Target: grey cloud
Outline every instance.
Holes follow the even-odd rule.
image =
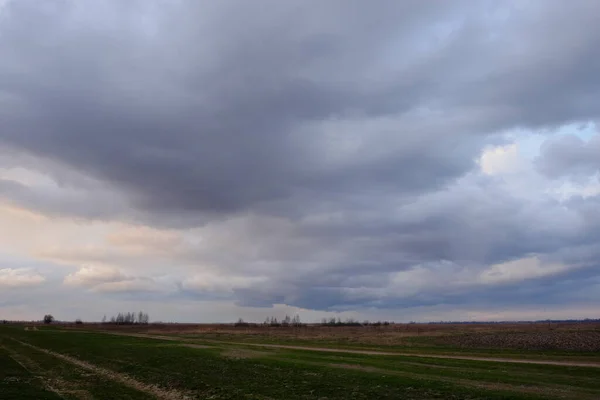
[[[545,143],[541,150],[541,154],[537,161],[538,169],[547,176],[553,178],[558,178],[567,175],[586,178],[597,175],[600,171],[600,134],[598,134],[586,141],[574,135],[565,135],[550,139]]]
[[[120,216],[126,218],[124,212],[126,206],[122,199],[98,186],[95,190],[70,190],[66,188],[54,187],[31,187],[13,180],[0,179],[0,196],[14,205],[37,211],[47,215],[67,215],[87,219],[113,219]]]
[[[466,90],[464,96],[458,95],[462,99],[468,99],[470,104],[494,108],[497,114],[504,117],[503,121],[498,120],[498,127],[533,127],[550,128],[570,122],[595,120],[600,112],[599,104],[593,100],[600,95],[600,80],[595,72],[600,66],[600,52],[596,44],[596,39],[600,33],[597,17],[600,12],[600,4],[587,1],[576,1],[567,5],[556,2],[533,2],[521,9],[517,2],[513,3],[514,18],[508,18],[509,23],[501,25],[501,33],[487,43],[493,47],[494,52],[487,52],[489,67],[486,74],[473,84],[478,89]]]
[[[366,141],[351,166],[344,164],[320,168],[332,155],[318,150],[327,145],[322,133],[308,130],[315,122],[358,112],[363,121],[388,115],[397,118],[431,102],[438,90],[430,75],[419,75],[415,62],[397,52],[410,54],[425,26],[445,23],[444,18],[460,18],[461,2],[449,7],[429,7],[419,2],[397,4],[384,1],[367,5],[339,3],[319,7],[319,18],[314,18],[315,4],[303,3],[279,5],[268,15],[241,2],[203,8],[191,2],[161,10],[143,7],[155,26],[145,29],[135,17],[137,10],[115,4],[80,9],[67,2],[39,8],[28,2],[11,4],[3,25],[0,47],[9,60],[0,65],[1,77],[9,103],[3,114],[9,125],[0,138],[13,147],[61,161],[109,183],[127,194],[135,206],[151,213],[204,212],[208,214],[239,211],[261,203],[285,199],[302,190],[331,191],[354,191],[361,187],[384,185],[410,191],[434,188],[473,167],[471,158],[481,144],[467,145],[445,137],[443,120],[426,133],[418,122],[414,127],[399,119],[389,129],[392,140],[384,157],[377,157],[378,147]],[[359,137],[360,142],[378,133],[364,131]],[[427,140],[413,146],[416,137],[425,135]],[[456,142],[453,154],[445,151]],[[103,23],[114,18],[115,25]]]
[[[240,253],[239,266],[248,261],[247,270],[258,271],[252,266],[252,255],[262,260],[272,256],[282,264],[268,271],[269,281],[235,291],[239,304],[266,305],[281,302],[308,307],[340,309],[352,305],[382,307],[431,305],[448,302],[465,303],[486,293],[499,301],[503,294],[508,297],[520,287],[529,288],[537,293],[537,287],[547,281],[553,284],[561,281],[569,272],[505,283],[486,285],[473,281],[454,294],[446,289],[466,278],[471,279],[490,265],[503,263],[537,254],[542,255],[543,269],[547,263],[563,263],[568,266],[568,271],[586,269],[592,276],[597,273],[598,254],[594,247],[600,240],[600,232],[594,228],[598,215],[595,198],[563,204],[551,199],[527,201],[513,197],[497,185],[487,188],[477,178],[451,190],[429,195],[396,210],[383,209],[380,216],[371,214],[367,218],[351,213],[296,224],[293,231],[274,230],[276,239],[261,235],[260,244],[251,245],[258,253],[244,253],[244,241],[231,239]],[[427,279],[445,281],[446,288],[423,287],[418,294],[406,297],[401,293],[394,295],[380,291],[387,287],[391,274],[411,270],[421,265],[429,274]],[[348,288],[354,294],[366,289],[365,296],[348,296]],[[441,260],[450,260],[450,264],[434,267]],[[586,286],[585,279],[578,279],[579,284]],[[218,265],[228,265],[225,257]],[[420,283],[408,281],[408,285]],[[543,291],[547,297],[550,291]]]
[[[455,2],[436,8],[420,2],[327,3],[270,4],[270,13],[259,12],[258,6],[237,2],[201,6],[191,2],[168,6],[150,2],[127,6],[119,2],[91,3],[81,8],[69,2],[51,2],[45,7],[25,1],[11,2],[3,16],[0,48],[5,55],[0,71],[6,105],[2,117],[7,121],[0,138],[7,146],[53,159],[104,181],[127,195],[134,207],[150,214],[165,213],[174,221],[188,220],[191,213],[219,214],[251,209],[269,210],[275,202],[285,214],[294,209],[290,198],[316,196],[341,201],[335,194],[369,190],[395,189],[394,195],[432,190],[473,168],[473,158],[489,138],[472,139],[472,135],[520,125],[558,124],[598,116],[594,100],[598,87],[595,75],[580,70],[585,67],[592,71],[599,54],[592,45],[596,24],[579,24],[579,17],[594,18],[588,2],[576,2],[566,10],[558,4],[542,8],[536,3],[499,22],[478,12],[490,5]],[[337,149],[351,140],[358,142],[352,162],[333,163]],[[568,95],[550,96],[545,91],[558,81],[571,89]],[[560,31],[562,47],[547,38]],[[368,123],[390,117],[389,127]],[[359,135],[348,132],[354,124],[363,127]],[[349,122],[345,124],[324,124],[331,118]]]
[[[377,288],[370,290],[362,286],[352,290],[347,287],[310,285],[287,287],[283,285],[276,289],[278,282],[272,282],[272,286],[238,289],[235,293],[239,305],[259,307],[269,307],[273,304],[290,304],[309,309],[336,311],[371,308],[378,309],[399,309],[438,305],[442,304],[455,307],[471,306],[475,303],[479,306],[492,308],[501,305],[508,308],[521,304],[528,304],[541,309],[555,305],[584,301],[591,302],[597,301],[598,293],[596,289],[598,285],[597,264],[585,269],[557,274],[542,278],[496,285],[476,285],[456,286],[450,276],[431,276],[431,279],[439,279],[437,286],[420,288],[416,293],[399,291],[392,291],[384,284]]]
[[[487,266],[542,253],[555,261],[584,262],[590,269],[597,255],[589,250],[600,238],[591,221],[598,221],[597,199],[579,199],[563,204],[540,193],[534,201],[506,191],[500,178],[479,176],[475,159],[486,145],[503,142],[503,131],[513,128],[551,128],[600,118],[599,49],[597,45],[599,5],[592,2],[446,2],[434,5],[420,1],[245,2],[228,1],[211,4],[188,1],[171,4],[149,1],[48,2],[12,1],[0,18],[0,145],[14,154],[5,163],[24,165],[51,175],[63,184],[60,193],[7,180],[0,181],[0,196],[12,202],[50,214],[126,221],[179,228],[202,227],[203,244],[174,255],[174,263],[214,265],[224,274],[269,276],[267,281],[231,289],[226,295],[181,288],[184,296],[233,296],[241,305],[268,306],[279,302],[315,308],[400,307],[447,302],[462,303],[486,293],[495,301],[518,292],[517,285],[494,289],[470,287],[459,293],[438,293],[428,289],[410,298],[377,292],[391,275],[421,265],[462,265],[476,273]],[[585,143],[563,138],[546,144],[538,161],[539,170],[550,177],[598,171],[598,139]],[[549,297],[549,291],[536,292],[536,280],[521,290]],[[119,255],[108,252],[98,258],[118,262]]]

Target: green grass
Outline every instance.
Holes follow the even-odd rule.
[[[535,387],[539,389],[552,387],[557,390],[564,388],[568,391],[576,387],[578,391],[586,392],[600,397],[598,386],[600,374],[598,369],[540,365],[493,363],[488,362],[436,359],[427,359],[416,357],[380,357],[365,355],[354,355],[341,354],[335,355],[311,352],[296,352],[279,355],[289,360],[296,360],[302,362],[328,362],[332,364],[358,365],[401,374],[417,375],[425,377],[434,376],[438,379],[458,382],[466,380],[482,383],[511,385],[529,387]]]
[[[419,354],[428,354],[485,357],[490,357],[520,359],[592,362],[600,362],[600,352],[579,352],[559,350],[527,350],[492,348],[460,348],[449,345],[435,343],[436,338],[431,336],[413,337],[404,338],[404,344],[400,345],[370,344],[350,341],[344,338],[340,339],[302,339],[285,336],[264,336],[240,333],[233,334],[221,333],[204,333],[198,334],[172,335],[184,339],[207,343],[213,340],[234,343],[263,344],[270,344],[315,347],[325,347],[338,349],[359,350],[367,350]]]
[[[102,376],[93,373],[52,356],[23,345],[11,338],[16,337],[21,339],[20,335],[5,335],[0,334],[0,381],[8,384],[0,386],[0,399],[78,399],[82,398],[139,400],[149,398],[146,394],[106,379]],[[2,373],[8,378],[2,379]]]
[[[0,398],[7,400],[18,399],[61,399],[55,394],[45,389],[41,381],[20,365],[15,360],[11,358],[9,354],[5,348],[0,347]]]
[[[410,357],[364,355],[266,348],[212,343],[210,348],[191,348],[177,342],[103,334],[43,329],[34,332],[10,327],[0,327],[0,336],[5,344],[10,344],[12,350],[32,359],[44,370],[51,370],[65,380],[85,389],[96,398],[152,398],[144,394],[101,377],[85,375],[81,370],[52,356],[18,343],[15,339],[45,349],[73,357],[143,382],[189,394],[194,398],[229,399],[503,399],[600,399],[600,369],[594,368],[534,365]],[[45,398],[32,395],[24,398]]]

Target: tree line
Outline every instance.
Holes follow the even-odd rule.
[[[241,317],[233,326],[240,327],[256,327],[260,326],[279,327],[299,327],[307,324],[301,322],[299,314],[292,317],[286,315],[283,319],[279,320],[278,318],[272,316],[266,318],[262,324],[245,322]],[[332,318],[323,318],[319,325],[331,327],[354,326],[388,326],[393,323],[386,321],[371,322],[367,320],[362,322],[351,318],[344,320],[340,318],[330,317]]]
[[[290,315],[286,315],[283,319],[279,320],[275,317],[267,317],[264,322],[260,325],[266,326],[277,327],[298,327],[303,325],[298,314],[293,317],[288,316]],[[246,322],[240,317],[237,322],[233,326],[257,326],[260,324]]]
[[[110,317],[110,319],[107,319],[106,315],[103,317],[102,322],[104,324],[127,325],[142,324],[149,324],[149,315],[140,310],[138,313],[132,312],[125,312],[127,313],[120,312],[115,316]]]
[[[372,322],[367,320],[360,322],[352,318],[347,319],[342,321],[338,316],[337,320],[335,317],[328,318],[323,318],[320,325],[333,327],[336,326],[388,326],[393,323],[391,323],[388,321],[380,321]]]

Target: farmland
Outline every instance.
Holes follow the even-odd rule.
[[[316,327],[283,328],[182,325],[157,325],[121,327],[88,324],[84,326],[43,326],[36,330],[25,330],[23,325],[0,325],[0,397],[10,399],[149,399],[519,399],[600,399],[600,353],[596,347],[599,327],[593,324],[469,326],[451,325],[405,325],[381,328],[347,327],[342,328]]]

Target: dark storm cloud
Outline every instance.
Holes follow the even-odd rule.
[[[530,53],[524,66],[515,62],[511,51],[491,48],[510,39],[509,26],[498,26],[502,40],[486,43],[471,36],[485,28],[459,3],[435,9],[420,2],[331,3],[317,8],[306,3],[279,5],[268,15],[240,2],[205,8],[193,3],[159,10],[139,5],[153,23],[145,27],[136,16],[137,9],[113,3],[105,7],[97,3],[86,12],[68,2],[57,2],[40,8],[26,1],[8,5],[0,47],[9,57],[2,69],[2,81],[8,95],[16,99],[1,138],[14,147],[57,159],[107,181],[130,195],[136,206],[149,211],[185,211],[228,212],[253,207],[258,203],[288,198],[298,190],[312,188],[323,193],[385,185],[407,192],[435,187],[473,167],[470,161],[482,143],[465,144],[464,133],[495,128],[498,112],[472,108],[453,110],[471,97],[483,107],[505,109],[504,101],[524,112],[535,111],[537,88],[554,80],[581,79],[580,63],[574,60],[558,71],[547,70],[533,80],[529,70],[540,65],[545,54]],[[322,132],[314,132],[306,126],[357,111],[361,121],[384,116],[398,117],[422,107],[435,107],[436,97],[448,100],[449,111],[474,115],[453,125],[452,117],[442,117],[439,126],[412,126],[399,119],[390,126],[391,151],[368,161],[380,148],[365,142],[350,165],[330,165]],[[592,27],[588,33],[574,19],[592,14],[576,6],[562,23],[585,56],[594,61],[598,53],[587,39],[596,35]],[[473,76],[491,80],[485,83],[465,80],[457,71],[471,59],[456,60],[470,50],[483,50],[480,56],[494,53],[494,60],[511,55],[503,64],[481,64]],[[418,54],[422,34],[431,35],[446,24],[455,24],[456,32],[427,54]],[[525,48],[547,47],[544,30],[535,29]],[[575,93],[568,99],[555,101],[575,103],[598,88],[588,79],[585,93]],[[527,19],[553,25],[556,11],[544,11]],[[522,122],[508,114],[502,124],[506,127]],[[330,146],[343,146],[345,132]],[[488,92],[506,94],[498,102]],[[100,17],[88,16],[96,7]],[[438,84],[443,77],[456,80]],[[349,129],[335,124],[331,129]],[[494,82],[496,75],[507,78]],[[469,89],[464,95],[454,91]],[[365,131],[363,137],[377,133]],[[537,100],[547,99],[545,92]]]
[[[550,7],[535,5],[504,21],[474,13],[482,7],[459,3],[433,7],[421,2],[352,2],[269,4],[270,13],[261,12],[256,4],[233,2],[207,6],[189,2],[169,6],[152,3],[89,2],[87,9],[70,2],[49,2],[42,7],[31,1],[9,3],[2,20],[0,79],[6,98],[0,140],[16,149],[38,154],[77,168],[126,193],[137,208],[152,212],[186,212],[228,213],[288,199],[308,190],[310,196],[384,188],[404,193],[434,189],[473,167],[472,159],[487,140],[465,136],[520,125],[559,124],[577,118],[597,117],[598,77],[593,72],[600,54],[593,42],[598,32],[595,24],[581,24],[578,19],[595,15],[589,2],[577,2],[567,8],[556,2]],[[361,134],[351,134],[348,123],[319,128],[319,122],[340,119],[362,123],[388,117],[389,126],[364,124]],[[359,142],[350,160],[332,161],[349,140]],[[421,107],[435,111],[432,115],[417,116]],[[495,12],[511,12],[509,3]],[[569,94],[558,96],[550,94],[549,89]]]
[[[436,157],[448,143],[407,146],[421,156],[402,152],[402,137],[396,139],[397,153],[369,163],[354,160],[354,165],[327,166],[329,154],[317,154],[328,143],[304,125],[357,110],[365,118],[401,114],[420,104],[420,98],[433,91],[426,77],[413,81],[402,77],[397,60],[385,63],[386,70],[378,71],[382,51],[395,52],[411,46],[411,35],[419,32],[419,23],[434,23],[446,13],[416,3],[400,5],[385,1],[374,5],[336,3],[319,9],[319,18],[307,19],[317,10],[302,3],[279,6],[270,18],[240,2],[206,10],[192,3],[166,9],[164,18],[154,13],[154,35],[135,30],[135,10],[123,9],[114,26],[93,18],[87,26],[89,15],[67,1],[38,9],[32,2],[10,3],[3,23],[0,47],[9,61],[1,64],[1,80],[9,99],[4,115],[8,122],[1,139],[10,146],[58,160],[108,182],[129,194],[136,206],[148,211],[182,211],[229,212],[251,207],[257,203],[289,197],[298,188],[355,190],[356,186],[386,182],[407,191],[435,186],[471,167],[468,157]],[[406,171],[423,158],[418,174],[404,172],[398,179],[394,171]],[[107,7],[97,6],[101,15]],[[216,23],[225,18],[229,24]]]
[[[242,305],[269,305],[279,302],[317,308],[365,306],[379,307],[468,302],[467,295],[512,296],[518,285],[478,289],[475,283],[459,294],[429,290],[406,297],[361,290],[383,288],[391,274],[445,261],[475,269],[541,253],[559,261],[592,264],[596,255],[589,249],[600,237],[589,221],[600,221],[592,198],[563,204],[541,195],[534,202],[502,188],[502,179],[478,176],[476,159],[486,145],[503,142],[502,131],[514,128],[550,128],[600,118],[600,49],[598,45],[600,4],[588,1],[507,2],[335,1],[192,2],[46,1],[11,1],[0,15],[0,147],[30,159],[5,158],[4,163],[29,167],[54,176],[68,192],[33,187],[8,179],[0,180],[0,195],[16,204],[48,213],[93,218],[142,221],[147,224],[189,227],[246,215],[293,220],[293,228],[261,227],[254,221],[248,236],[226,236],[236,248],[204,256],[225,271],[239,269],[251,276],[261,260],[270,263],[269,280],[231,291]],[[597,139],[585,144],[573,138],[551,141],[543,150],[537,166],[548,176],[598,172]],[[64,172],[70,169],[90,178],[91,182]],[[440,274],[452,267],[442,264]]]

